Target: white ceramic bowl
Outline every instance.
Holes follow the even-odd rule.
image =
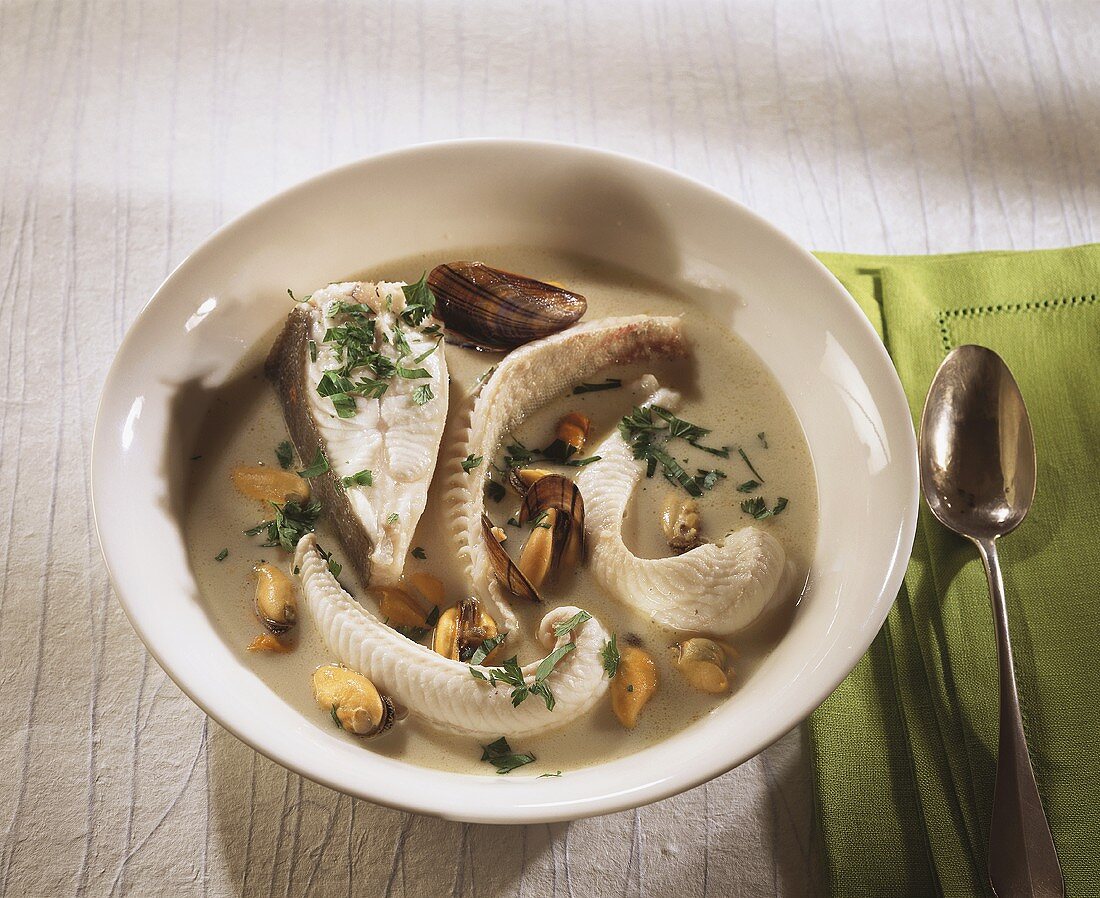
[[[565,145],[518,141],[464,141],[421,146],[376,157],[329,172],[285,192],[219,230],[174,271],[155,294],[124,339],[104,386],[93,442],[92,493],[99,539],[119,599],[141,639],[166,672],[211,717],[261,753],[311,779],[381,804],[468,821],[507,823],[562,820],[621,810],[672,795],[729,770],[788,732],[824,700],[868,648],[894,600],[912,544],[917,506],[915,439],[907,403],[886,352],[857,306],[823,266],[779,231],[734,201],[679,174],[623,156]],[[787,392],[806,432],[819,480],[821,525],[810,588],[792,627],[760,668],[719,710],[685,730],[630,757],[549,779],[451,774],[413,766],[363,750],[296,712],[235,657],[208,619],[185,553],[179,504],[187,456],[202,409],[193,407],[196,387],[217,385],[285,312],[286,286],[305,292],[336,277],[421,251],[496,243],[585,252],[711,298],[714,309],[755,348]]]

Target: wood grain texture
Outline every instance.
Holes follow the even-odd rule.
[[[94,895],[667,896],[812,895],[815,865],[805,762],[797,732],[734,772],[684,795],[637,811],[566,825],[500,828],[452,824],[373,807],[302,780],[265,760],[205,719],[147,656],[113,597],[94,541],[86,475],[97,393],[121,335],[163,276],[214,228],[275,191],[327,167],[412,142],[478,134],[551,138],[620,150],[675,167],[739,198],[814,249],[906,252],[1050,246],[1096,240],[1100,199],[1100,28],[1093,2],[787,1],[776,3],[420,0],[416,2],[6,2],[0,7],[0,362],[0,478],[3,582],[0,597],[0,896]]]

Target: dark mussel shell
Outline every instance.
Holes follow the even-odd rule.
[[[497,579],[509,593],[540,604],[542,600],[537,590],[510,557],[504,547],[492,532],[492,521],[483,513],[482,518],[482,528],[492,568]]]
[[[517,520],[523,525],[545,510],[555,509],[560,512],[555,521],[554,566],[560,565],[564,557],[570,565],[575,565],[584,554],[585,514],[583,497],[579,489],[572,480],[557,474],[549,474],[539,479],[526,490]]]
[[[531,341],[552,335],[577,322],[587,311],[587,302],[584,296],[544,282],[475,262],[458,261],[437,266],[428,274],[428,284],[437,301],[436,313],[448,330],[461,341],[486,350],[506,351]]]

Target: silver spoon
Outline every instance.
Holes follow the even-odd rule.
[[[948,528],[972,541],[979,550],[987,576],[994,615],[998,649],[1000,692],[998,760],[990,829],[988,871],[991,884],[999,898],[1022,896],[1057,898],[1065,893],[1059,861],[1037,789],[1022,725],[1014,673],[1004,591],[995,540],[1019,526],[1033,501],[1036,479],[1035,449],[1029,417],[1015,379],[1001,358],[993,351],[973,344],[956,347],[944,360],[932,381],[922,415],[919,440],[920,474],[924,496],[936,518]]]

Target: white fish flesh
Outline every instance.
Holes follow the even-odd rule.
[[[383,586],[399,581],[413,535],[425,506],[448,410],[448,380],[446,360],[438,335],[423,332],[432,319],[420,320],[414,309],[408,309],[402,283],[350,283],[331,284],[296,306],[269,357],[266,369],[279,394],[288,426],[302,460],[308,466],[320,448],[331,469],[312,480],[327,515],[335,522],[345,549],[364,581]],[[349,352],[367,363],[348,368]],[[360,392],[340,393],[341,384]],[[343,369],[345,382],[332,376]]]
[[[533,694],[513,708],[510,687],[475,679],[468,664],[446,658],[396,632],[360,606],[337,582],[317,546],[315,534],[307,534],[298,543],[295,559],[309,611],[325,641],[338,660],[369,678],[379,690],[432,726],[443,731],[485,739],[531,736],[569,724],[584,714],[607,692],[608,683],[599,654],[609,635],[594,617],[558,637],[553,628],[571,619],[580,610],[570,605],[557,608],[542,617],[537,638],[548,654],[572,641],[576,648],[563,656],[545,680],[556,700],[552,712],[540,696]],[[526,684],[532,684],[538,667],[539,660],[522,668]]]
[[[781,542],[758,526],[747,526],[714,543],[704,544],[675,557],[645,560],[632,554],[623,541],[622,530],[627,507],[644,468],[617,430],[592,452],[601,459],[583,469],[576,482],[584,499],[586,511],[586,540],[590,567],[599,584],[618,601],[662,625],[676,630],[726,635],[742,630],[756,620],[778,597],[785,594],[793,577]],[[667,389],[657,389],[643,405],[656,404],[673,410],[679,397]]]
[[[515,630],[516,616],[494,576],[483,537],[481,519],[485,506],[485,476],[503,438],[542,405],[606,368],[658,358],[679,358],[688,354],[680,318],[640,315],[594,320],[519,347],[506,356],[483,385],[472,406],[469,427],[448,465],[449,488],[446,495],[456,544],[473,593],[503,629]],[[485,458],[485,463],[469,472],[464,471],[460,463],[470,455]]]

